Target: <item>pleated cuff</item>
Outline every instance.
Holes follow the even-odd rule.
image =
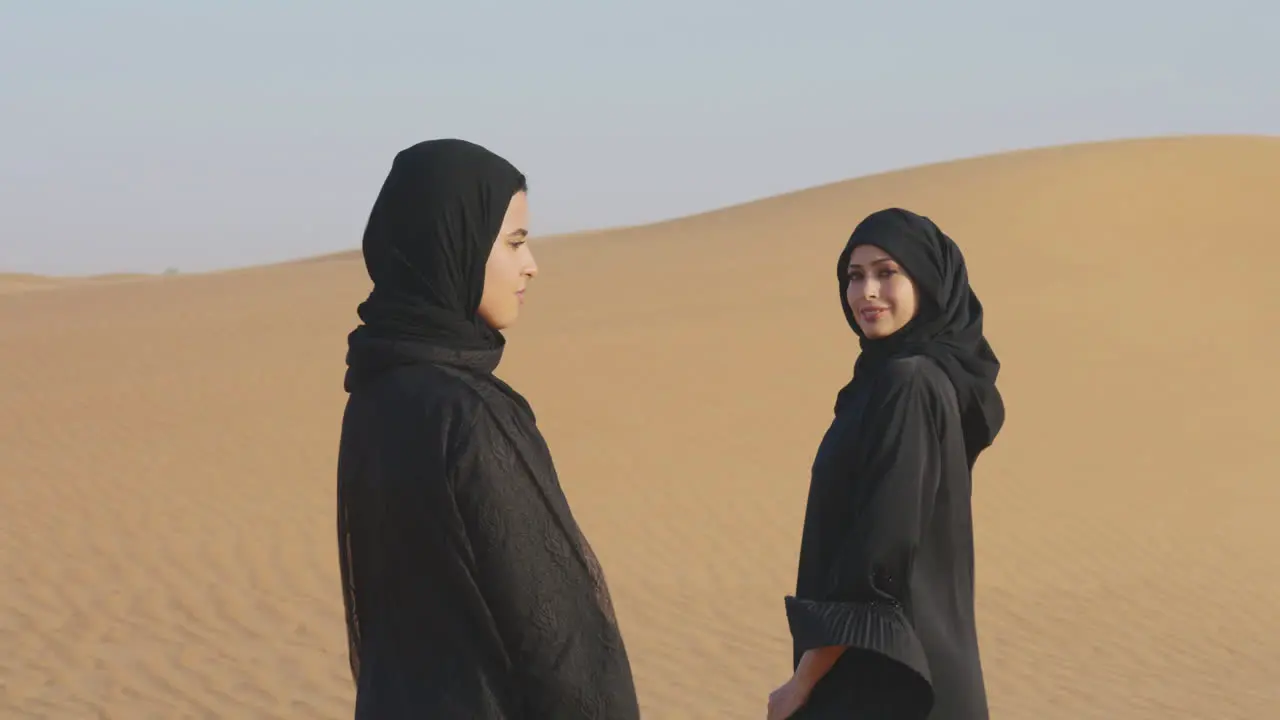
[[[887,657],[913,670],[927,683],[932,684],[928,663],[922,644],[900,607],[885,603],[829,602],[816,601],[787,596],[785,600],[787,617],[792,636],[800,653],[819,647],[830,646],[847,646],[873,652]]]

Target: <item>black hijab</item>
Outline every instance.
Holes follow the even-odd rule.
[[[855,228],[839,258],[837,270],[841,302],[846,319],[860,339],[861,352],[855,364],[854,382],[875,376],[892,358],[914,355],[928,356],[941,366],[956,388],[970,468],[980,453],[991,445],[1004,424],[1005,412],[1002,397],[995,384],[1001,364],[983,334],[983,307],[969,283],[965,261],[959,247],[928,218],[897,207],[871,213]],[[895,334],[879,339],[868,339],[862,332],[847,301],[848,263],[853,250],[860,245],[873,245],[885,251],[904,268],[919,292],[918,314]]]
[[[347,390],[355,381],[428,350],[467,359],[492,371],[506,342],[501,333],[487,325],[477,313],[482,298],[486,264],[513,194],[526,189],[526,177],[505,159],[476,144],[455,138],[424,141],[398,152],[375,201],[363,237],[363,258],[374,289],[357,310],[363,323],[348,336]]]

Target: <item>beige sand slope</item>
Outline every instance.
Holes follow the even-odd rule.
[[[27,273],[10,273],[0,272],[0,295],[4,295],[41,290],[47,290],[77,285],[104,284],[112,284],[142,280],[156,277],[148,275],[129,273],[110,274],[70,278],[49,277]]]
[[[1187,138],[1078,146],[979,158],[846,182],[662,224],[579,236],[540,246],[542,272],[500,372],[530,397],[560,464],[566,489],[607,568],[650,718],[757,718],[789,667],[782,597],[791,588],[809,461],[857,349],[838,309],[833,260],[854,222],[872,209],[899,203],[931,215],[962,244],[988,311],[990,335],[1004,362],[1009,428],[979,467],[977,498],[981,627],[995,719],[1280,718],[1280,375],[1277,225],[1271,210],[1280,200],[1280,138]],[[110,285],[77,283],[0,298],[0,718],[343,718],[351,712],[335,561],[333,485],[344,341],[366,284],[358,257]]]

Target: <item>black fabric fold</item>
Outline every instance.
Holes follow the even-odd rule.
[[[887,602],[849,602],[837,601],[825,602],[789,597],[785,600],[788,624],[797,649],[801,654],[810,649],[828,646],[842,646],[867,650],[892,659],[915,672],[926,682],[932,682],[927,656],[919,639],[899,604]]]

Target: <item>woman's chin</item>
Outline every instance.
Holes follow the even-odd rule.
[[[505,312],[486,312],[482,311],[478,314],[488,327],[496,331],[502,331],[507,329],[514,325],[518,319],[519,312],[518,308]]]
[[[896,331],[896,328],[890,327],[880,323],[872,324],[865,324],[859,323],[859,327],[863,334],[867,339],[874,340],[882,339],[891,335]]]

